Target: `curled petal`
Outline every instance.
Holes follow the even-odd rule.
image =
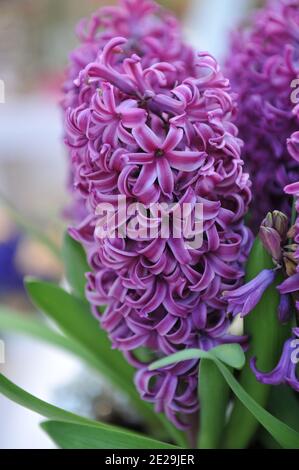
[[[293,338],[287,340],[284,346],[281,358],[276,368],[272,371],[268,373],[263,373],[257,368],[256,363],[258,358],[253,358],[251,361],[251,367],[258,381],[265,384],[273,385],[277,385],[285,383],[292,387],[295,391],[299,392],[299,375],[297,375],[298,365],[299,364],[298,355],[299,340],[295,338],[299,338],[299,329],[293,329]]]
[[[232,313],[235,316],[239,314],[243,317],[250,313],[260,301],[265,291],[274,281],[276,274],[275,270],[264,270],[257,276],[251,281],[239,288],[231,291],[227,291],[223,293],[225,299],[228,303],[228,311]]]
[[[174,149],[178,146],[181,141],[183,137],[183,130],[175,127],[171,125],[167,136],[165,140],[163,145],[163,149],[166,153]]]
[[[182,151],[172,151],[167,154],[167,158],[172,168],[182,171],[190,172],[194,171],[201,167],[206,156],[205,152]]]
[[[285,294],[297,292],[299,289],[299,273],[297,273],[289,278],[280,285],[279,284],[278,289],[281,294]]]
[[[156,180],[158,175],[156,166],[153,162],[149,164],[143,166],[139,176],[134,186],[134,193],[135,195],[139,195],[141,194],[152,186]]]

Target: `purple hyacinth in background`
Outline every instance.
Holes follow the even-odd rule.
[[[114,348],[119,348],[137,369],[136,385],[142,397],[155,404],[156,411],[163,412],[178,428],[185,428],[188,423],[187,415],[197,412],[198,361],[190,361],[153,372],[148,372],[148,362],[186,348],[198,347],[207,350],[221,343],[242,342],[247,339],[229,334],[231,319],[227,312],[227,302],[222,294],[240,286],[244,273],[243,266],[251,246],[251,235],[243,222],[251,197],[249,177],[243,170],[241,155],[242,144],[236,127],[231,121],[236,106],[228,81],[223,75],[216,61],[206,53],[197,54],[183,43],[176,21],[150,1],[125,0],[121,6],[105,9],[95,15],[88,27],[88,39],[72,56],[72,64],[64,102],[66,144],[69,150],[74,200],[84,207],[85,217],[77,210],[75,218],[78,223],[69,233],[85,247],[91,269],[87,276],[87,297],[101,325],[108,333]],[[188,203],[193,215],[197,203],[203,204],[203,245],[199,248],[187,248],[184,238],[175,238],[171,232],[167,238],[149,238],[137,240],[129,237],[103,238],[97,237],[98,209],[100,203],[118,204],[119,195],[127,197],[127,203],[143,203],[147,207],[152,203]],[[150,351],[149,361],[141,360],[140,347]],[[99,314],[99,306],[107,305],[104,314]]]
[[[291,156],[292,151],[298,147],[298,139],[293,139],[292,144],[287,145],[287,141],[298,128],[299,123],[298,106],[295,106],[298,95],[295,88],[299,84],[295,81],[299,76],[299,34],[299,0],[270,0],[265,8],[257,12],[248,23],[233,34],[231,49],[226,65],[226,72],[231,81],[233,90],[238,94],[238,110],[236,123],[240,131],[240,137],[245,141],[244,156],[245,164],[253,182],[253,202],[251,210],[252,216],[251,225],[256,231],[268,211],[279,210],[290,216],[292,201],[283,195],[283,187],[299,180],[298,165]]]

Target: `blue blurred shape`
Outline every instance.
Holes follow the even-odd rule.
[[[9,293],[12,291],[23,290],[23,274],[19,272],[16,266],[15,262],[17,250],[22,236],[14,234],[10,239],[0,243],[0,295]]]

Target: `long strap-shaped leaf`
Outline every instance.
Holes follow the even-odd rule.
[[[44,401],[37,398],[16,385],[8,379],[2,374],[0,374],[0,393],[5,396],[9,399],[17,403],[22,406],[31,410],[49,419],[60,421],[64,421],[73,423],[86,424],[93,424],[93,421],[59,408]]]
[[[99,372],[101,372],[98,361],[88,351],[75,341],[53,330],[49,327],[35,314],[20,314],[4,306],[0,306],[0,331],[5,332],[24,335],[30,337],[47,344],[60,348],[86,362],[90,366]]]
[[[156,362],[151,365],[150,369],[155,370],[175,363],[192,359],[208,359],[214,362],[234,393],[247,409],[274,438],[283,448],[290,449],[299,449],[299,433],[282,422],[268,412],[257,403],[243,388],[224,364],[235,367],[233,364],[241,363],[241,357],[243,354],[243,365],[245,360],[243,351],[236,345],[222,345],[208,352],[197,349],[188,350],[180,352]],[[225,358],[225,351],[228,349],[230,353],[229,361]],[[235,357],[231,358],[231,354],[235,351]],[[219,351],[224,353],[220,359]]]
[[[53,320],[66,335],[76,341],[93,355],[105,377],[112,383],[129,395],[133,399],[139,399],[133,383],[134,370],[126,361],[120,352],[111,349],[111,344],[106,334],[100,327],[99,323],[92,315],[88,304],[74,297],[56,285],[32,279],[27,279],[26,284],[28,293],[36,307],[42,311]]]
[[[141,448],[149,449],[152,448],[175,448],[168,444],[148,438],[144,436],[127,431],[125,429],[119,428],[88,419],[66,411],[41,400],[30,394],[11,382],[4,376],[0,373],[0,393],[15,402],[49,419],[54,420],[55,424],[54,426],[57,432],[53,429],[53,425],[44,425],[44,429],[49,433],[58,444],[69,443],[65,448],[81,448],[81,446],[77,447],[78,443],[79,430],[85,431],[85,444],[87,444],[86,438],[89,436],[90,440],[90,446],[95,444],[96,439],[99,439],[98,443],[98,447],[89,447],[92,448],[108,448],[109,442],[113,449],[115,442],[124,446],[118,448],[135,448],[135,443]],[[69,435],[64,437],[65,441],[61,435],[65,430]],[[82,448],[86,448],[81,439]]]
[[[84,425],[62,422],[49,421],[41,424],[41,427],[52,439],[60,448],[65,449],[149,449],[178,449],[180,448],[156,440],[150,439],[123,429],[110,426],[102,426],[99,424],[95,426]]]
[[[66,233],[64,237],[62,252],[62,256],[64,264],[66,277],[69,283],[73,293],[79,297],[85,299],[86,274],[92,269],[88,265],[85,252],[82,246],[78,242],[73,239]]]
[[[66,335],[77,343],[93,358],[93,362],[97,363],[97,369],[114,385],[127,396],[135,407],[145,419],[152,428],[157,430],[165,428],[167,432],[175,441],[181,445],[185,445],[185,436],[178,430],[160,413],[155,413],[152,405],[140,399],[140,397],[134,385],[134,376],[135,370],[128,363],[120,352],[111,348],[111,343],[106,334],[100,327],[99,323],[92,315],[88,304],[65,291],[56,285],[32,279],[27,279],[26,284],[28,293],[36,307],[42,311],[53,320]]]
[[[241,386],[235,378],[229,371],[220,361],[216,361],[218,367],[233,391],[238,398],[243,404],[255,417],[260,423],[284,449],[299,449],[299,433],[272,415],[258,404]]]
[[[20,314],[10,309],[0,306],[0,331],[25,335],[46,343],[55,347],[58,347],[68,352],[82,360],[96,371],[102,373],[101,365],[98,360],[79,344],[68,337],[62,335],[54,331],[39,319],[36,315],[34,316]],[[170,436],[177,442],[184,447],[186,446],[186,442],[182,433],[174,428],[162,414],[156,414],[157,418],[163,426],[168,434]]]
[[[274,414],[275,416],[298,432],[299,432],[299,403],[296,397],[296,392],[286,385],[282,385],[273,387],[272,386],[270,398],[268,405],[268,411]],[[279,449],[280,447],[269,434],[265,430],[261,430],[260,435],[260,439],[263,444],[266,448],[273,449]]]

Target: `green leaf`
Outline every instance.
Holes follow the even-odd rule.
[[[235,369],[242,369],[245,364],[245,356],[244,352],[242,348],[239,344],[227,344],[221,345],[216,347],[209,352],[211,353],[221,361],[231,367]]]
[[[132,382],[134,370],[125,360],[120,352],[111,349],[111,344],[106,334],[100,327],[99,321],[94,318],[87,303],[71,295],[58,286],[52,284],[31,279],[26,279],[26,286],[29,296],[36,307],[42,311],[52,319],[66,335],[74,339],[85,348],[96,358],[102,371],[107,378],[125,392],[129,394],[136,393]]]
[[[268,408],[269,412],[298,432],[299,432],[299,403],[296,397],[296,392],[292,390],[289,386],[285,385],[271,387],[271,391]],[[274,441],[272,437],[262,428],[260,435],[262,442],[266,448],[274,449],[279,448],[278,444]]]
[[[99,372],[99,363],[92,354],[75,341],[53,330],[49,327],[35,314],[21,314],[9,309],[4,306],[0,306],[0,331],[25,335],[56,347],[58,347],[76,356],[80,359],[83,360],[90,366]]]
[[[64,239],[62,253],[66,274],[67,279],[71,287],[73,293],[80,298],[85,299],[85,293],[86,279],[85,274],[91,270],[87,262],[86,254],[82,246],[72,238],[66,232]]]
[[[150,370],[158,369],[187,359],[209,359],[214,362],[230,387],[240,401],[247,409],[258,421],[274,438],[283,448],[292,449],[299,449],[299,434],[293,429],[272,415],[258,404],[244,389],[238,382],[229,370],[217,357],[211,349],[209,352],[195,349],[180,352],[156,362],[150,366]]]
[[[212,359],[221,358],[230,366],[233,364],[236,368],[240,368],[243,366],[245,359],[244,353],[240,345],[236,344],[228,344],[219,346],[208,352],[197,349],[191,349],[185,350],[164,358],[156,362],[149,366],[149,370],[154,370],[159,368],[163,368],[174,363],[179,362],[186,361],[194,359]]]
[[[250,337],[250,347],[246,355],[246,364],[241,373],[239,380],[240,385],[265,409],[267,406],[271,387],[258,382],[250,367],[250,359],[255,356],[258,359],[257,366],[260,370],[270,371],[275,367],[279,358],[282,348],[284,340],[290,330],[290,326],[282,326],[279,321],[277,312],[280,299],[276,286],[283,280],[278,276],[274,284],[267,289],[257,307],[244,319],[244,333]],[[225,448],[244,448],[248,447],[254,435],[256,434],[259,423],[240,401],[236,401],[233,411],[226,429],[224,441]],[[246,282],[250,281],[264,269],[271,269],[274,267],[271,257],[265,250],[260,240],[257,238],[249,258],[247,267]]]
[[[135,370],[124,358],[121,352],[112,349],[110,341],[105,333],[100,327],[99,323],[92,315],[90,311],[89,305],[85,302],[69,294],[59,287],[53,284],[42,282],[32,279],[27,279],[26,282],[27,291],[32,301],[36,306],[53,320],[68,337],[70,337],[87,350],[97,363],[98,368],[105,377],[123,393],[127,395],[131,402],[144,418],[152,429],[160,430],[165,428],[171,437],[177,442],[181,444],[185,442],[183,434],[179,431],[170,423],[165,418],[162,414],[155,413],[152,405],[142,400],[141,399],[134,385],[134,378]]]
[[[144,436],[123,429],[105,425],[92,426],[50,421],[42,423],[41,427],[53,440],[60,448],[67,449],[178,449],[178,447],[148,438]]]
[[[61,256],[59,248],[45,233],[36,226],[28,221],[28,218],[23,216],[4,195],[0,191],[0,199],[4,204],[4,206],[13,221],[31,237],[35,239],[43,245],[61,262]]]
[[[282,448],[289,449],[299,449],[299,433],[272,415],[258,404],[242,387],[226,367],[219,361],[216,362],[219,369],[235,394],[238,398],[248,410],[257,420],[273,437],[279,444]]]
[[[127,443],[132,445],[135,443],[141,447],[143,444],[147,448],[175,448],[173,446],[144,437],[140,435],[128,432],[124,429],[118,428],[92,420],[85,418],[57,407],[35,397],[13,383],[0,373],[0,393],[16,403],[53,421],[49,422],[55,425],[48,428],[46,424],[41,425],[57,443],[64,447],[63,443],[65,443],[67,448],[89,448],[82,446],[84,441],[88,447],[91,443],[96,444],[93,438],[98,439],[98,446],[101,439],[104,447],[89,447],[92,448],[108,448],[109,441],[125,446]],[[67,430],[68,437],[63,438],[59,430]],[[87,429],[92,430],[91,435],[89,432],[85,433]],[[83,441],[78,441],[81,435]],[[91,441],[86,441],[90,435]],[[71,428],[65,428],[68,424]],[[122,449],[127,447],[118,447]],[[61,427],[58,426],[61,422]]]
[[[16,403],[33,411],[49,419],[59,421],[61,420],[74,423],[87,424],[93,424],[94,422],[88,419],[61,409],[35,397],[16,385],[8,379],[2,374],[0,374],[0,393]]]
[[[208,351],[197,349],[187,349],[166,357],[162,359],[155,362],[149,366],[149,370],[154,370],[166,367],[166,366],[171,365],[177,362],[181,362],[189,360],[198,359],[207,359],[214,360],[220,358],[225,363],[230,366],[235,363],[235,368],[239,369],[243,367],[245,359],[244,352],[239,344],[224,344],[217,347]]]
[[[198,437],[198,449],[220,449],[226,418],[226,413],[230,389],[222,375],[215,364],[210,360],[202,359],[200,363],[199,380],[198,392],[201,407],[200,412],[200,431]]]
[[[299,432],[299,402],[296,396],[296,392],[287,385],[280,385],[282,386],[273,387],[271,391],[269,406],[270,410],[276,413],[277,417],[285,422]]]

